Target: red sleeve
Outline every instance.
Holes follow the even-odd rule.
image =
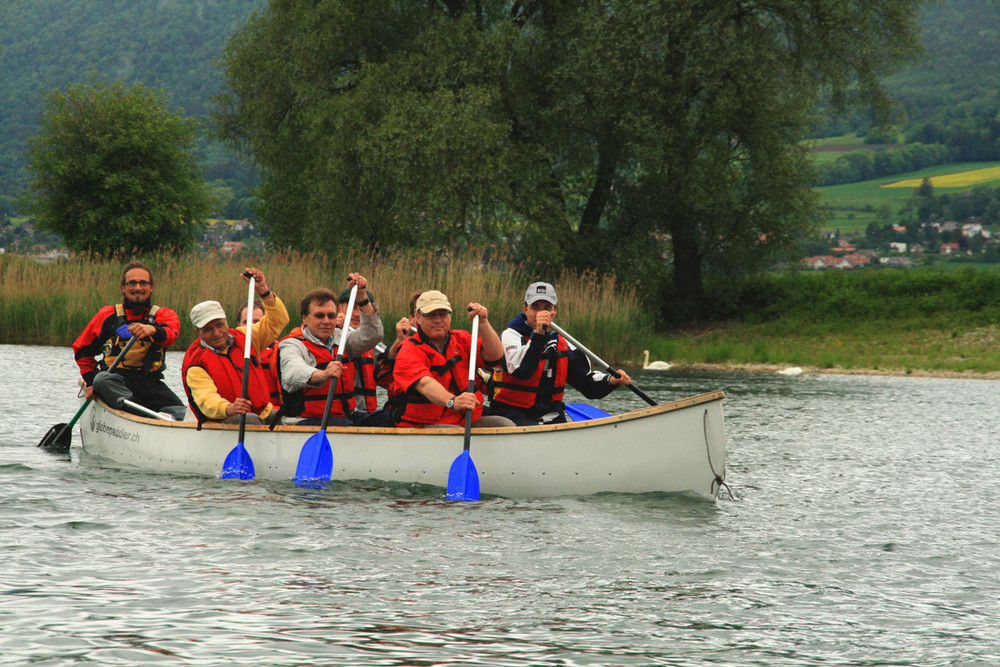
[[[115,312],[114,306],[110,305],[100,309],[72,344],[75,359],[81,371],[81,375],[88,386],[92,384],[93,377],[97,371],[97,362],[95,358],[103,353],[103,345],[105,341],[101,339],[101,330],[106,319]]]
[[[412,343],[405,341],[398,350],[395,361],[393,372],[393,378],[396,384],[404,393],[409,391],[411,386],[424,377],[432,377],[428,358]]]
[[[155,318],[155,325],[158,330],[152,337],[153,342],[158,346],[165,349],[170,347],[175,341],[179,335],[180,327],[178,315],[172,310],[161,306],[156,312]],[[163,332],[161,335],[161,326]]]

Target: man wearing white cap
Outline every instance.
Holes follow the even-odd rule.
[[[505,359],[505,368],[499,380],[494,383],[495,391],[489,408],[492,414],[505,416],[519,425],[531,425],[567,422],[563,400],[564,387],[568,384],[590,399],[603,398],[619,385],[630,383],[630,377],[622,370],[618,378],[592,370],[588,358],[549,327],[557,314],[557,296],[553,285],[543,282],[534,282],[527,288],[524,299],[523,312],[511,320],[501,337]]]
[[[252,329],[251,352],[246,399],[242,395],[242,388],[246,329],[229,327],[225,310],[218,301],[204,301],[194,306],[189,313],[198,337],[187,349],[182,364],[182,379],[189,403],[199,422],[209,421],[236,423],[242,414],[246,414],[246,424],[260,424],[271,414],[270,391],[267,378],[260,364],[257,351],[266,348],[276,336],[273,330],[263,327]],[[270,292],[260,271],[248,269],[257,279],[255,286],[267,305]],[[287,323],[287,311],[283,316]]]
[[[466,411],[473,410],[472,427],[513,426],[512,421],[502,417],[482,415],[483,395],[479,392],[467,392],[472,340],[471,334],[463,329],[451,330],[452,307],[446,295],[434,289],[421,294],[416,301],[414,316],[417,332],[399,345],[394,364],[393,379],[405,397],[396,420],[400,427],[450,426],[459,427],[464,425]],[[488,321],[488,310],[479,303],[469,303],[467,308],[470,320],[478,315],[480,339],[476,357],[478,367],[491,368],[502,362],[503,352],[499,337]]]

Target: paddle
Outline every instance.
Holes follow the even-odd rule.
[[[176,421],[174,417],[166,413],[158,412],[127,399],[122,400],[123,405],[128,407],[137,412],[154,419],[169,421]]]
[[[307,439],[301,450],[294,479],[296,485],[312,486],[318,481],[331,479],[333,463],[332,451],[326,431],[334,393],[338,380],[331,378],[322,419],[319,431]],[[348,335],[351,330],[349,326],[355,304],[358,287],[356,283],[351,290],[336,359],[339,363],[343,359]]]
[[[480,486],[477,471],[470,454],[471,427],[474,410],[469,408],[465,415],[464,447],[462,452],[452,463],[449,473],[446,499],[456,501],[478,501],[480,497]],[[468,383],[468,393],[475,393],[474,383],[475,375],[476,356],[478,341],[479,315],[473,317]]]
[[[554,323],[550,323],[549,325],[575,347],[579,349],[596,362],[602,365],[609,374],[616,378],[620,377],[620,374],[607,363],[572,337],[560,327]],[[628,384],[627,387],[651,406],[658,404],[646,394],[632,384]]]
[[[601,418],[610,416],[609,413],[590,405],[581,403],[566,403],[565,408],[568,417],[575,422]]]
[[[68,452],[71,444],[72,434],[72,428],[92,401],[92,399],[86,399],[69,423],[62,423],[52,426],[39,443],[38,446],[52,452],[61,453]],[[107,371],[112,373],[136,341],[138,337],[132,336],[110,366]]]
[[[254,465],[244,445],[246,418],[246,412],[240,414],[238,443],[230,452],[224,461],[220,479],[253,479],[255,475]],[[247,309],[248,314],[244,348],[244,360],[241,395],[244,399],[248,397],[248,382],[250,369],[253,319],[253,310],[255,286],[255,279],[250,275],[249,282]]]

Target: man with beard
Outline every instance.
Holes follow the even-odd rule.
[[[122,401],[128,400],[155,411],[168,414],[177,420],[184,420],[187,406],[163,382],[165,352],[179,335],[179,319],[175,311],[152,304],[153,281],[150,269],[140,262],[132,262],[125,267],[121,281],[122,303],[103,307],[92,319],[73,344],[74,355],[84,380],[87,399],[99,398],[113,408],[130,410]],[[132,336],[137,339],[113,373],[107,370]]]

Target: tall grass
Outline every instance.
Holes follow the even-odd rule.
[[[284,300],[291,319],[290,327],[298,324],[300,298],[318,286],[340,291],[350,271],[365,274],[379,307],[388,340],[394,336],[394,323],[406,314],[412,292],[438,288],[449,297],[456,311],[453,327],[469,328],[463,306],[473,300],[487,306],[491,324],[499,333],[521,309],[525,287],[536,279],[554,283],[559,297],[559,322],[572,334],[611,363],[637,356],[637,347],[652,331],[653,317],[641,307],[635,287],[608,277],[565,271],[557,275],[539,275],[496,254],[475,250],[437,252],[414,250],[386,256],[351,249],[331,260],[316,254],[277,253],[253,264],[265,273],[268,285]],[[121,301],[119,285],[123,263],[76,258],[62,263],[39,264],[24,256],[0,255],[0,343],[69,345],[101,306]],[[246,297],[246,284],[240,276],[246,264],[214,257],[191,256],[179,259],[164,255],[138,258],[152,268],[154,280],[154,303],[173,308],[181,318],[181,333],[175,350],[195,336],[187,311],[196,303],[208,299],[219,300],[232,316]]]

